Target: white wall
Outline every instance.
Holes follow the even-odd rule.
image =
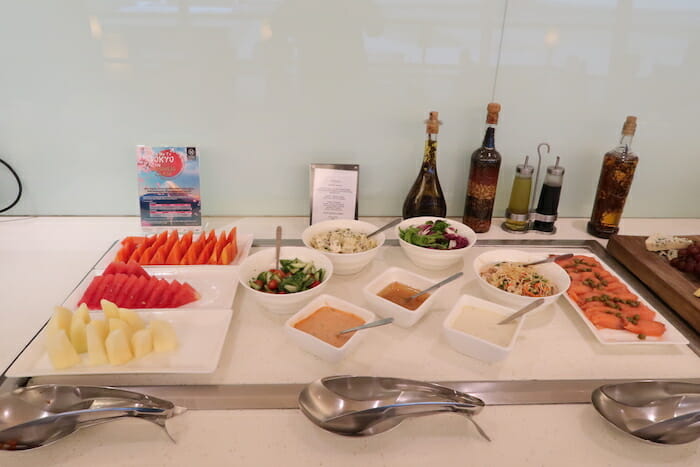
[[[450,215],[462,215],[468,156],[481,142],[486,103],[495,98],[503,107],[496,145],[504,156],[495,213],[501,216],[508,200],[514,167],[542,141],[549,142],[567,170],[559,215],[588,217],[603,153],[616,144],[625,115],[639,116],[635,147],[641,158],[625,216],[699,217],[700,192],[697,137],[700,71],[700,2],[692,0],[173,0],[148,1],[0,0],[0,155],[18,170],[26,187],[22,202],[5,214],[70,215],[138,215],[134,145],[198,145],[202,155],[202,203],[204,215],[304,215],[308,213],[308,164],[315,162],[360,163],[360,215],[397,215],[421,161],[426,113],[437,109],[443,122],[437,163]],[[0,208],[14,198],[15,186],[4,168],[0,167]]]

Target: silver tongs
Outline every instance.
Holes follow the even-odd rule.
[[[332,376],[317,380],[310,384],[300,393],[298,402],[303,413],[319,427],[338,434],[350,436],[365,436],[377,434],[394,427],[407,418],[450,412],[464,415],[474,424],[481,436],[490,441],[490,439],[472,417],[480,412],[484,406],[484,402],[480,399],[441,385],[419,381],[397,378],[358,376]]]
[[[169,418],[182,413],[187,409],[176,406],[169,401],[130,391],[106,387],[58,385],[31,386],[17,389],[0,397],[0,450],[26,450],[50,444],[74,432],[79,429],[126,417],[134,417],[154,423],[162,427],[173,442],[164,422]]]

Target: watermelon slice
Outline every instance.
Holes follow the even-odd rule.
[[[142,299],[142,303],[141,308],[152,308],[149,303],[152,303],[152,297],[154,293],[155,289],[158,284],[162,279],[154,278],[156,277],[151,277],[148,282],[146,286],[147,292]]]
[[[100,298],[108,300],[118,305],[120,304],[116,302],[116,297],[119,291],[123,287],[127,280],[129,276],[125,274],[119,273],[113,275],[112,274],[113,278],[108,287],[105,288],[104,292]]]
[[[85,303],[89,307],[90,304],[95,302],[94,298],[98,287],[103,278],[102,276],[95,276],[92,280],[81,298],[77,304]]]
[[[196,292],[189,284],[185,282],[180,289],[174,296],[170,305],[170,307],[175,308],[195,301],[199,298]]]
[[[187,283],[182,284],[176,280],[170,282],[166,280],[151,276],[140,266],[133,261],[126,264],[114,262],[107,267],[102,275],[94,277],[86,289],[78,303],[86,303],[89,309],[101,309],[100,300],[105,299],[110,301],[123,308],[168,308],[180,306],[198,299],[200,295]],[[177,299],[173,298],[177,295]]]
[[[138,263],[134,262],[130,262],[126,264],[126,268],[125,273],[130,275],[143,276],[147,278],[151,277],[150,276]]]
[[[169,283],[165,280],[161,279],[155,286],[153,292],[150,297],[149,303],[147,303],[147,308],[163,308],[162,302],[163,296],[169,287]]]
[[[128,278],[121,288],[117,292],[114,303],[118,305],[116,306],[126,307],[131,291],[136,283],[139,276],[135,275],[128,275]]]
[[[172,281],[167,289],[164,293],[161,303],[163,303],[162,308],[171,308],[172,301],[174,296],[178,291],[181,287],[181,283],[176,280]]]
[[[143,308],[144,299],[150,291],[148,287],[149,279],[148,279],[143,276],[139,277],[135,286],[132,292],[133,296],[133,301],[129,304],[128,308]]]
[[[104,296],[105,290],[110,286],[114,279],[115,275],[109,275],[105,276],[101,276],[102,278],[99,283],[96,289],[93,297],[91,297],[91,301],[87,303],[89,309],[100,309],[101,307],[99,302]]]
[[[109,264],[105,270],[104,269],[103,275],[115,274],[119,273],[123,273],[124,271],[122,267],[125,263],[121,262],[114,261]]]

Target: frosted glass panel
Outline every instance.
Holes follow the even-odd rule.
[[[635,145],[642,159],[625,214],[653,216],[698,216],[697,203],[685,202],[700,197],[691,128],[695,122],[696,86],[700,64],[700,11],[695,1],[620,1],[356,0],[102,1],[0,0],[0,155],[19,171],[26,189],[21,203],[6,214],[138,215],[134,148],[137,144],[198,146],[201,155],[202,207],[204,215],[306,215],[308,211],[308,167],[310,163],[360,163],[360,216],[397,214],[420,165],[427,111],[438,110],[443,123],[437,164],[450,215],[462,213],[467,172],[467,155],[481,143],[485,105],[494,96],[504,105],[496,142],[504,157],[495,215],[501,215],[507,202],[515,164],[541,141],[549,141],[567,169],[560,215],[588,216],[602,153],[616,143],[625,114],[640,115]],[[0,207],[11,202],[16,191],[11,179],[0,166]]]

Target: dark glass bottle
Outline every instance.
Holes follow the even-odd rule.
[[[534,219],[533,228],[541,232],[552,233],[556,230],[554,224],[558,214],[558,208],[565,169],[559,165],[559,158],[557,156],[556,165],[547,167],[547,172],[542,186],[539,200]]]
[[[463,219],[463,223],[469,226],[477,233],[487,232],[490,228],[501,160],[501,155],[495,148],[495,129],[497,125],[501,106],[497,103],[489,103],[487,107],[487,116],[486,120],[487,126],[482,146],[474,152],[471,157],[469,175]]]
[[[404,218],[423,216],[429,216],[446,217],[446,202],[439,182],[436,165],[437,143],[437,136],[441,122],[438,119],[438,112],[430,112],[429,118],[426,122],[426,129],[427,133],[423,161],[418,175],[404,201],[402,214]]]
[[[636,128],[636,117],[628,116],[623,126],[620,144],[604,156],[593,208],[591,218],[587,225],[587,229],[590,234],[602,238],[608,238],[619,231],[620,220],[638,162],[638,156],[631,151],[631,144]]]

